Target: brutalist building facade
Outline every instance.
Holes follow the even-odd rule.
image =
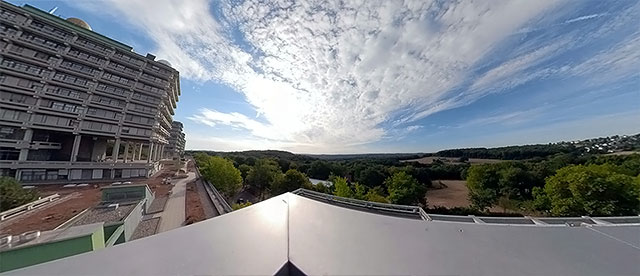
[[[150,54],[143,56],[136,53],[130,47],[92,31],[88,24],[77,18],[63,19],[27,5],[19,7],[0,1],[0,176],[12,176],[25,183],[31,183],[65,180],[109,179],[147,177],[159,169],[159,161],[170,136],[172,119],[180,91],[179,74],[167,61],[157,60]]]

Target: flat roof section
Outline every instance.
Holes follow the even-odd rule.
[[[640,249],[634,241],[640,228],[639,224],[568,227],[560,226],[475,223],[411,219],[356,210],[293,194],[287,193],[228,214],[136,241],[97,251],[9,272],[7,275],[128,275],[139,274],[141,270],[150,275],[189,275],[193,274],[216,275],[341,275],[532,275],[639,275],[637,262],[640,258]],[[118,263],[118,266],[104,266],[104,263]]]
[[[128,203],[119,203],[117,208],[105,206],[101,206],[95,207],[89,210],[75,221],[72,225],[73,226],[89,224],[100,222],[108,223],[117,222],[124,220],[131,212],[136,206],[139,202],[132,202]]]
[[[10,247],[9,244],[0,247],[0,251],[4,251],[18,248],[58,241],[70,239],[90,235],[99,229],[103,228],[103,223],[94,223],[90,224],[82,225],[75,227],[73,227],[62,229],[46,231],[42,231],[38,237],[26,242],[13,242]]]

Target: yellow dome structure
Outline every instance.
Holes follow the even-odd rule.
[[[93,30],[92,29],[89,24],[82,20],[78,18],[75,18],[71,17],[66,19],[67,21],[85,29],[89,30]]]

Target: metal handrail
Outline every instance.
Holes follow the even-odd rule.
[[[298,195],[304,195],[308,196],[341,203],[353,206],[383,211],[400,213],[407,214],[416,214],[420,216],[422,220],[431,220],[424,210],[417,206],[402,205],[385,203],[381,203],[368,201],[349,198],[340,197],[300,188],[292,192]]]
[[[451,219],[465,219],[469,220],[468,222],[462,221],[455,221],[459,223],[484,224],[494,224],[507,225],[516,224],[524,226],[548,226],[552,227],[575,226],[585,226],[630,225],[640,225],[640,223],[632,222],[620,222],[614,223],[606,220],[613,219],[621,220],[628,219],[638,219],[639,216],[600,217],[590,217],[586,216],[580,217],[502,217],[471,216],[432,214],[428,214],[420,206],[401,205],[373,202],[349,198],[340,197],[301,188],[291,192],[294,194],[327,201],[339,203],[355,207],[366,208],[381,211],[394,212],[400,214],[419,214],[422,219],[426,221],[440,221],[445,222]],[[541,222],[548,219],[565,220],[570,221],[574,220],[576,221],[588,219],[594,222],[594,224],[584,223],[580,225],[568,224],[548,224]],[[513,223],[516,221],[521,221],[524,220],[530,220],[532,224],[527,224]],[[497,219],[502,220],[499,222],[487,222],[482,220],[484,219]]]

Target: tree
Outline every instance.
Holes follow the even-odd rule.
[[[258,190],[262,198],[264,194],[265,189],[272,186],[276,182],[281,180],[282,174],[276,162],[270,159],[258,159],[252,169],[248,172],[247,176],[246,181],[249,186]]]
[[[225,194],[228,198],[232,198],[242,187],[242,181],[241,172],[233,166],[233,161],[217,156],[209,156],[200,160],[199,165],[202,176],[221,192]]]
[[[317,183],[319,184],[312,185],[311,189],[318,192],[322,193],[331,194],[331,188],[322,183]]]
[[[636,215],[640,212],[640,182],[637,178],[622,173],[622,168],[609,164],[601,165],[579,165],[569,166],[558,170],[555,175],[548,178],[544,187],[544,192],[550,203],[551,214],[559,216],[580,216],[584,215],[603,216]]]
[[[411,176],[403,171],[395,173],[384,182],[385,186],[387,186],[390,201],[395,204],[399,204],[410,205],[419,203],[427,205],[426,204],[425,196],[426,190],[425,186],[421,185]]]
[[[250,171],[252,167],[250,165],[244,164],[240,164],[238,168],[241,173],[242,179],[246,181],[247,176],[249,171]]]
[[[388,199],[385,197],[384,192],[384,188],[381,187],[383,186],[376,186],[368,191],[366,195],[366,200],[374,202],[386,203],[390,203]]]
[[[380,166],[369,166],[360,172],[359,176],[357,179],[358,182],[363,184],[369,187],[374,187],[382,185],[386,177],[384,171],[384,167]]]
[[[354,192],[349,186],[345,177],[335,177],[334,181],[333,183],[335,188],[334,195],[341,197],[352,198],[353,198],[354,194]]]
[[[237,210],[253,205],[252,204],[251,202],[245,202],[243,203],[235,203],[231,206],[234,211]]]
[[[289,169],[284,175],[284,176],[280,181],[272,182],[271,189],[271,194],[276,195],[293,191],[300,188],[311,189],[312,185],[307,176],[300,172],[294,169]],[[322,185],[321,183],[317,185]]]
[[[27,190],[23,189],[21,185],[18,181],[13,178],[9,177],[0,177],[0,211],[3,211],[22,205],[38,199],[38,194],[33,190]]]
[[[308,175],[312,178],[323,180],[327,180],[329,176],[331,173],[331,167],[329,163],[325,161],[323,161],[317,160],[312,163],[308,171]]]
[[[468,169],[467,178],[467,186],[469,190],[469,197],[472,205],[480,210],[483,210],[495,204],[499,197],[498,193],[500,177],[496,167],[486,164],[488,165],[473,165]]]
[[[367,200],[366,188],[367,187],[356,182],[353,186],[354,186],[354,190],[353,188],[354,194],[354,198],[356,199],[363,200]]]

